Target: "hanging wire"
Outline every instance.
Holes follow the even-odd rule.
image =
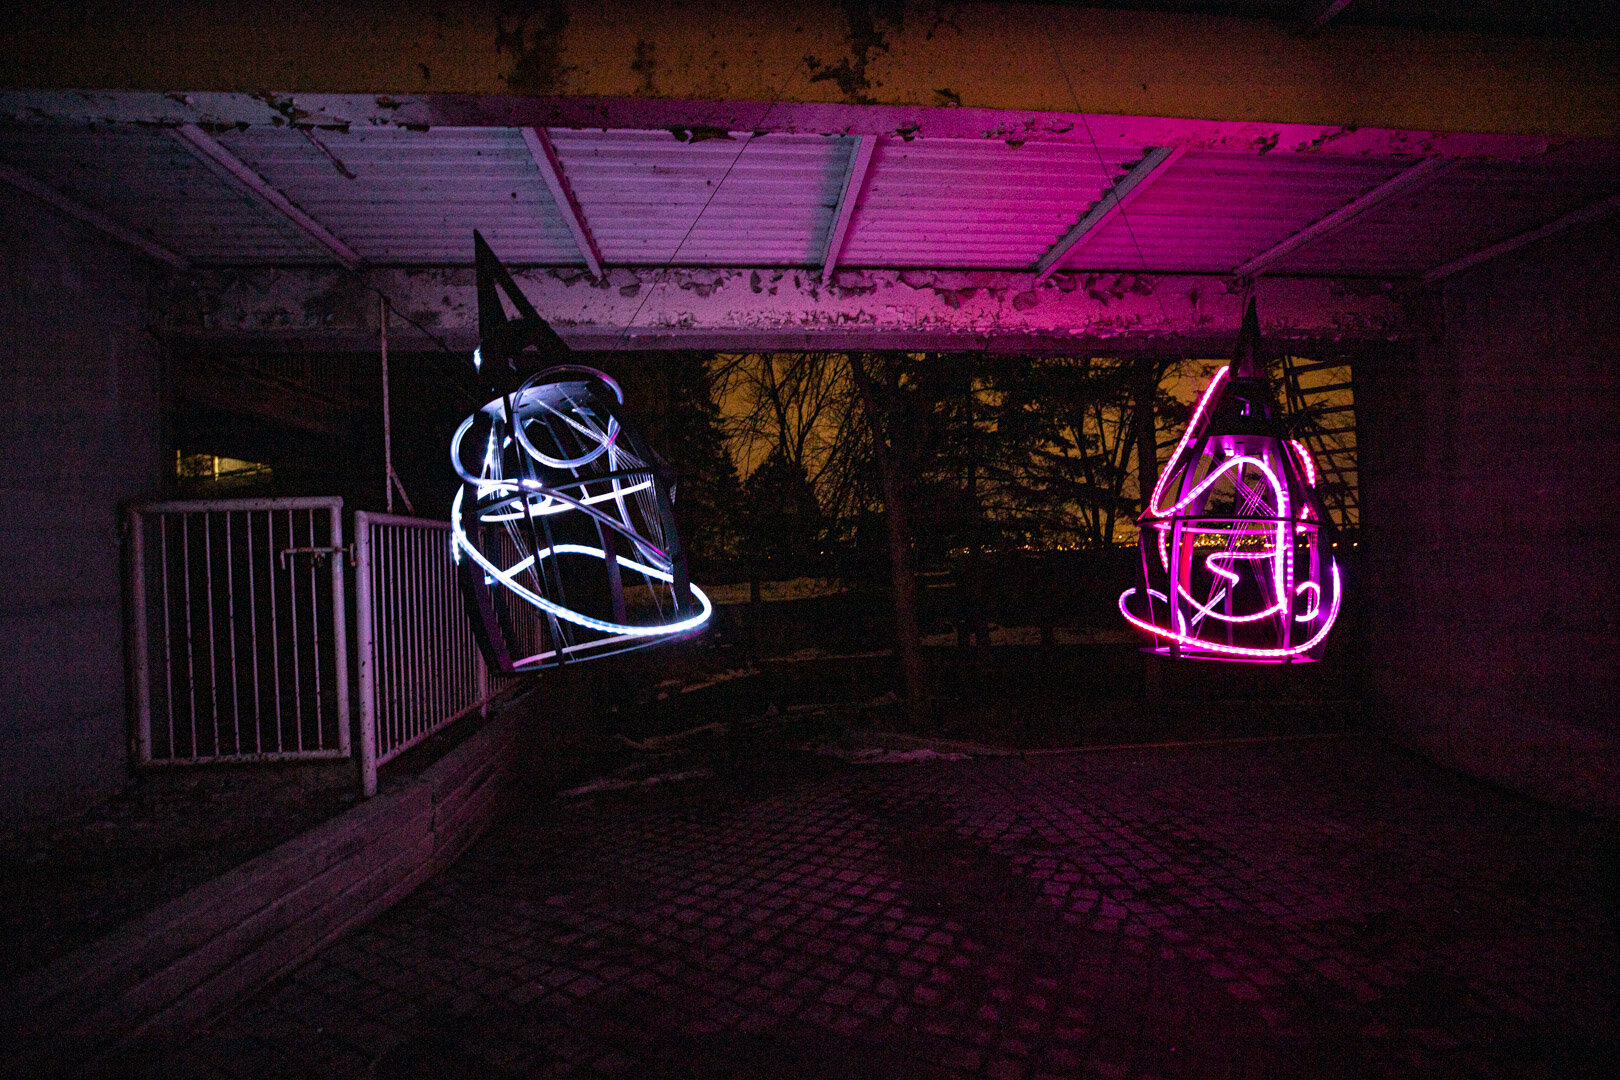
[[[620,334],[619,343],[621,349],[628,340],[630,332],[641,312],[655,291],[667,283],[668,275],[676,259],[708,209],[723,187],[744,153],[753,143],[755,139],[766,133],[762,131],[778,101],[773,98],[762,115],[755,131],[749,133],[681,238],[659,271],[652,287],[647,290]]]
[[[1098,144],[1090,127],[1088,114],[1082,105],[1063,60],[1049,18],[1046,24],[1046,32],[1055,62],[1065,82],[1102,173],[1107,176],[1108,170]],[[1150,273],[1145,254],[1127,214],[1125,204],[1121,199],[1117,211],[1137,253],[1143,274]],[[1154,287],[1153,294],[1167,325],[1170,318],[1158,289]]]

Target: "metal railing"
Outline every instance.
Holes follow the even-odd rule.
[[[150,764],[348,757],[350,747],[342,502],[334,497],[165,502],[136,507],[130,514],[132,659],[138,760]]]
[[[547,645],[544,631],[545,617],[528,605],[516,603],[498,591],[493,603],[504,607],[506,614],[503,630],[512,656],[515,660],[536,655]],[[503,566],[512,566],[525,556],[507,529],[487,527],[483,540],[484,550]],[[494,675],[497,680],[515,678],[511,676]]]
[[[491,680],[466,617],[450,552],[448,523],[365,512],[356,512],[356,587],[360,768],[364,793],[375,793],[378,767],[489,700]]]
[[[377,768],[491,700],[492,690],[512,681],[491,676],[478,650],[457,584],[446,522],[357,511],[353,546],[345,546],[341,498],[285,498],[164,502],[135,507],[130,513],[131,661],[135,698],[137,758],[143,765],[350,757],[350,663],[359,682],[354,724],[361,786],[367,796],[376,793]],[[514,646],[540,650],[543,632],[538,617],[513,612]],[[355,609],[352,658],[347,624],[346,567],[353,565]]]

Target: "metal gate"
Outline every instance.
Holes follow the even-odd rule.
[[[150,764],[347,757],[350,751],[343,528],[341,498],[284,498],[278,499],[164,502],[137,507],[130,514],[132,645],[138,760]]]
[[[360,718],[360,768],[364,793],[376,792],[376,768],[488,700],[490,679],[463,608],[449,546],[449,525],[444,522],[363,512],[355,513],[357,642]]]
[[[445,522],[362,512],[354,514],[355,543],[345,546],[340,497],[165,502],[136,507],[130,513],[131,659],[135,696],[138,761],[150,764],[349,757],[351,753],[349,679],[351,662],[358,677],[357,743],[362,790],[374,794],[378,767],[490,700],[493,682],[475,642],[462,606]],[[531,613],[517,612],[512,619],[515,645],[540,650],[542,623]],[[354,655],[350,657],[345,595],[347,566],[354,566],[355,612]]]

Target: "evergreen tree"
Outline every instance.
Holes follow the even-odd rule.
[[[676,475],[674,514],[695,576],[713,575],[736,561],[740,550],[739,517],[744,503],[735,464],[727,448],[719,410],[714,399],[707,354],[684,352],[660,356],[651,370],[634,372],[652,384],[643,416],[647,439]]]
[[[800,576],[820,564],[826,525],[814,489],[803,468],[779,450],[773,450],[749,476],[743,487],[745,507],[741,517],[744,543],[762,575],[771,578]]]

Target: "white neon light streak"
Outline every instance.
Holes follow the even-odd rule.
[[[656,626],[638,626],[611,622],[582,614],[537,594],[517,580],[515,575],[528,567],[535,559],[531,556],[506,571],[492,562],[470,542],[460,524],[462,501],[465,489],[460,489],[453,500],[451,519],[453,542],[493,578],[530,604],[562,620],[594,630],[631,637],[651,637],[678,634],[702,625],[712,615],[712,603],[698,586],[690,585],[691,592],[701,605],[701,612],[684,620]],[[673,574],[617,555],[617,563],[656,580],[673,583]],[[591,555],[605,561],[606,553],[603,549],[581,545],[556,545],[555,552]],[[554,549],[543,549],[541,558],[548,557]]]
[[[568,656],[597,657],[639,647],[696,629],[711,618],[714,604],[699,586],[688,585],[698,611],[681,615],[687,597],[676,597],[676,560],[664,550],[667,511],[655,470],[615,415],[613,402],[585,381],[599,382],[622,405],[623,391],[608,375],[581,365],[559,365],[533,375],[514,392],[492,400],[462,422],[450,441],[452,464],[463,483],[452,504],[451,551],[457,563],[467,558],[480,569],[486,588],[506,590],[548,618],[551,638],[545,650],[512,662],[514,670],[528,670]],[[581,558],[599,560],[617,607],[631,581],[619,572],[641,576],[633,587],[645,590],[655,611],[635,614],[649,624],[630,623],[621,611],[608,619],[593,607],[590,614],[567,605],[564,591]],[[617,536],[619,546],[554,541],[552,518],[575,510],[605,535]],[[478,464],[468,467],[462,449],[479,421],[488,427],[476,452]],[[499,550],[517,549],[499,556],[482,546],[485,525],[504,533]],[[571,561],[557,578],[541,568],[556,565],[567,555]],[[585,589],[578,594],[600,604],[600,591]],[[574,627],[594,632],[581,641]],[[478,543],[467,530],[476,519]]]
[[[613,480],[615,489],[579,499],[578,504],[585,506],[592,506],[612,500],[620,500],[622,496],[648,490],[652,487],[652,480],[646,480],[626,488],[620,488],[617,480]],[[542,496],[543,502],[529,504],[529,516],[534,517],[564,513],[577,508],[548,492]],[[492,512],[481,516],[479,520],[489,523],[495,523],[522,519],[524,515],[520,512],[501,514]],[[620,508],[622,513],[624,509],[621,500]],[[536,496],[523,496],[531,499]]]

